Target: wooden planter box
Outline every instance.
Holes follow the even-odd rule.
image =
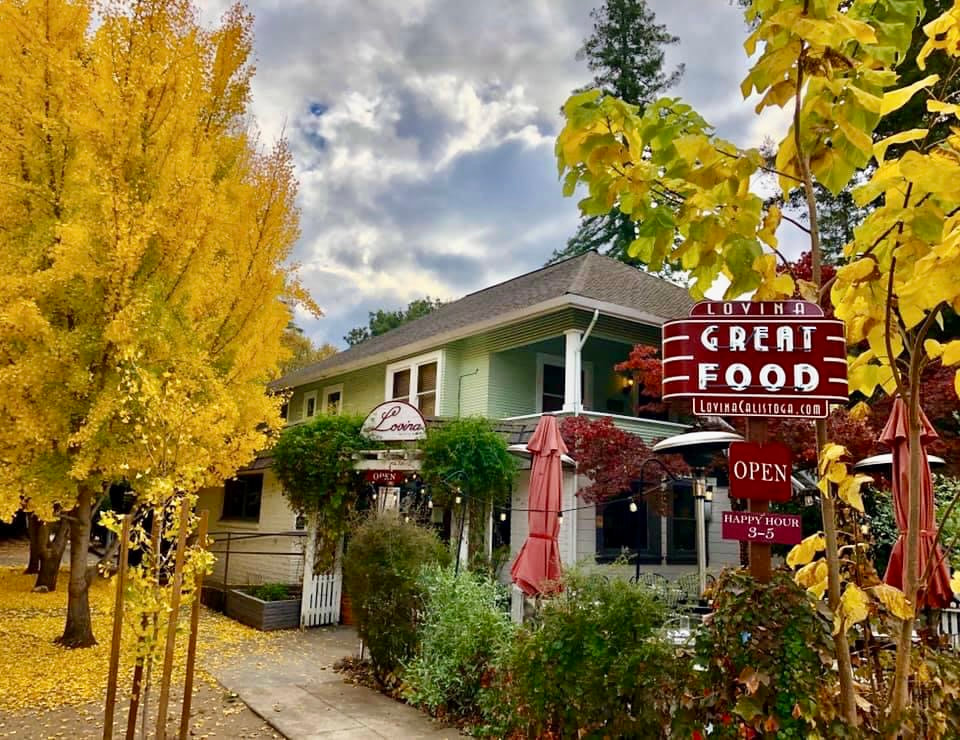
[[[298,628],[300,624],[301,602],[300,598],[277,601],[263,601],[241,590],[231,588],[226,595],[226,615],[246,625],[265,631],[280,629]]]

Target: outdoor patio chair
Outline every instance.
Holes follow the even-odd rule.
[[[658,594],[665,592],[669,582],[665,577],[660,574],[652,572],[640,572],[639,577],[638,584],[643,586]]]
[[[677,578],[676,582],[676,587],[682,592],[684,601],[691,604],[698,604],[701,596],[699,586],[699,579],[698,574],[694,572],[684,574]]]

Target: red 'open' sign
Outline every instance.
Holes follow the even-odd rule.
[[[769,302],[700,302],[693,307],[688,318],[667,322],[663,328],[662,350],[663,364],[663,398],[687,397],[692,399],[694,413],[700,415],[822,418],[827,416],[830,402],[844,402],[848,399],[846,347],[843,321],[824,318],[822,309],[814,303],[796,300]]]
[[[733,442],[728,449],[729,495],[734,498],[774,501],[787,501],[792,497],[792,462],[790,448],[780,442],[772,442],[761,445],[749,442]]]

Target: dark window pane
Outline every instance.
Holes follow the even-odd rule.
[[[695,522],[690,520],[673,520],[673,537],[674,550],[680,552],[695,552],[696,548],[695,529]]]
[[[418,371],[418,376],[417,387],[418,393],[429,391],[435,391],[437,386],[437,362],[431,363],[419,366]]]
[[[311,417],[315,415],[316,409],[316,396],[310,396],[305,399],[305,417]]]
[[[393,380],[392,399],[404,399],[409,398],[410,388],[410,380],[411,374],[409,369],[394,373]]]
[[[604,550],[610,550],[635,549],[639,541],[640,549],[646,549],[648,544],[648,534],[646,524],[646,507],[643,501],[638,502],[638,512],[630,512],[628,500],[622,500],[603,505],[603,534]]]
[[[551,365],[543,365],[543,393],[546,394],[563,396],[565,385],[565,368],[561,366]]]
[[[550,412],[562,410],[563,404],[563,396],[556,396],[544,395],[542,399],[542,412]]]
[[[436,413],[436,396],[435,392],[418,395],[418,406],[423,416],[434,416]]]
[[[673,484],[672,495],[673,495],[671,516],[668,521],[668,562],[696,562],[696,537],[695,506],[692,481],[681,481]]]
[[[237,478],[225,481],[224,492],[222,519],[236,519],[254,521],[258,522],[262,495],[263,475],[244,475]]]
[[[341,393],[338,391],[327,394],[327,413],[330,415],[337,415],[340,413],[341,397]]]

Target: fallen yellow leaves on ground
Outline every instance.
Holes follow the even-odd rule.
[[[67,574],[62,572],[57,592],[33,593],[34,576],[23,575],[19,568],[0,568],[0,713],[50,709],[67,705],[79,705],[104,699],[106,689],[115,588],[113,580],[95,579],[89,591],[94,633],[100,643],[92,648],[67,650],[52,642],[62,633],[65,618]],[[220,664],[243,652],[268,649],[273,636],[247,627],[203,607],[201,614],[198,642],[198,663],[209,668]],[[121,699],[129,695],[134,659],[133,631],[125,623],[118,694]],[[174,685],[182,684],[186,653],[189,612],[185,610],[181,615],[174,671]]]

